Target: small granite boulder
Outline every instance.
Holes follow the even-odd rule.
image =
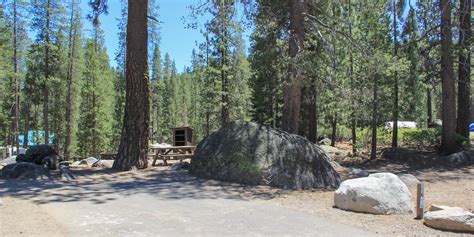
[[[59,168],[60,173],[59,171],[60,180],[64,182],[70,182],[74,180],[75,180],[75,176],[68,165],[60,165]]]
[[[344,181],[335,192],[334,200],[335,206],[341,209],[359,212],[377,214],[409,214],[413,212],[413,204],[412,204],[410,192],[405,184],[395,175],[391,173],[376,173],[363,178],[351,179]]]
[[[1,174],[3,179],[7,179],[26,180],[30,179],[37,180],[51,180],[50,174],[47,169],[42,166],[27,162],[21,162],[19,163],[10,164],[2,168],[2,172]]]
[[[466,151],[462,151],[443,157],[445,161],[451,164],[473,164],[474,162],[474,150],[464,150]]]
[[[177,171],[180,170],[189,170],[189,165],[191,165],[187,162],[177,162],[179,163],[175,163],[169,167],[169,170]]]
[[[424,218],[424,223],[428,226],[437,229],[452,231],[474,233],[474,214],[462,208],[456,207],[437,206],[429,210],[436,210],[425,213]]]
[[[89,168],[93,166],[93,165],[99,160],[93,157],[89,157],[80,161],[79,165],[83,165],[89,167]]]
[[[369,172],[366,170],[358,168],[351,168],[351,170],[349,174],[349,177],[354,178],[368,177],[369,176]]]
[[[91,166],[94,167],[105,169],[111,169],[113,166],[114,161],[112,160],[100,160],[96,162]]]

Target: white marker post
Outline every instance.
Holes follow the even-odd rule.
[[[416,213],[416,219],[422,219],[423,217],[425,204],[424,191],[424,187],[423,183],[418,183],[417,186],[417,194]]]

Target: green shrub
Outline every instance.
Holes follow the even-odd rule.
[[[402,144],[406,146],[419,147],[431,147],[440,145],[441,131],[439,128],[418,128],[414,129],[399,129],[399,140]]]

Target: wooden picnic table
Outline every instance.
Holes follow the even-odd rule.
[[[163,160],[163,164],[167,166],[167,160],[170,159],[178,159],[181,161],[184,159],[193,157],[196,146],[171,146],[167,147],[157,146],[150,146],[149,149],[154,153],[154,157],[153,161],[152,166],[155,166],[158,159]]]

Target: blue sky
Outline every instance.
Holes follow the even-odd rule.
[[[162,22],[160,32],[161,39],[160,46],[163,58],[165,53],[169,53],[171,57],[176,63],[178,71],[182,72],[183,68],[190,65],[192,49],[197,47],[197,43],[205,41],[199,29],[187,29],[183,21],[183,17],[188,17],[190,10],[186,7],[197,2],[196,0],[158,0],[159,9],[158,12],[160,21]],[[118,28],[117,26],[121,8],[119,0],[109,0],[109,5],[108,14],[100,17],[101,26],[104,31],[106,48],[111,60],[111,66],[115,66],[116,62],[113,60],[118,47]],[[88,4],[88,0],[82,0],[81,5],[85,18],[90,11]],[[85,20],[84,25],[86,29],[90,29],[92,25],[90,21]],[[248,47],[248,37],[245,38],[246,44]],[[204,23],[205,16],[199,23]],[[90,30],[86,30],[86,34],[90,34]],[[249,31],[244,34],[249,36]]]

